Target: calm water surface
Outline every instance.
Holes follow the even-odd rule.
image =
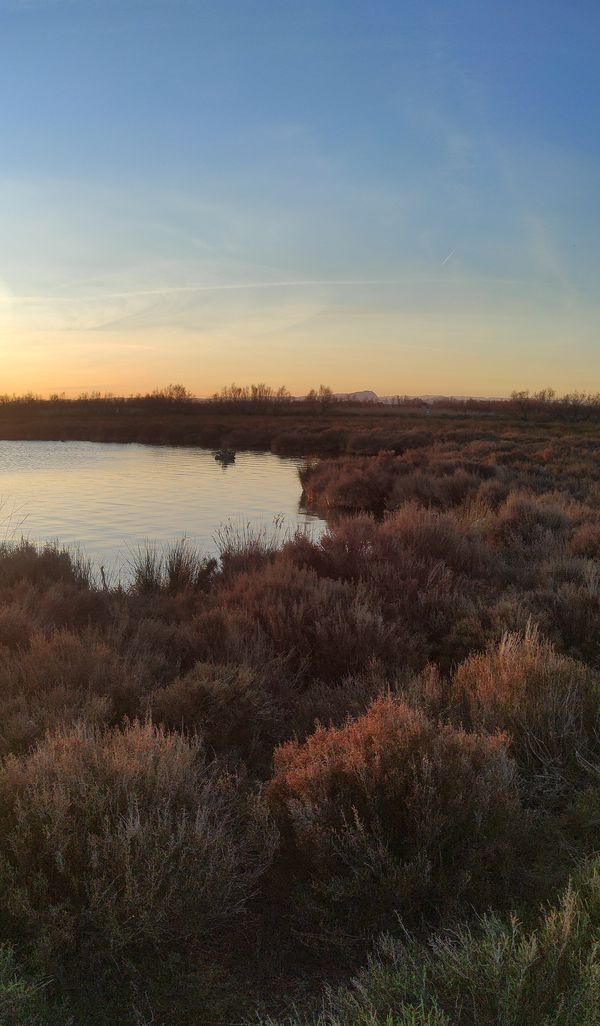
[[[26,536],[35,541],[57,540],[61,545],[77,546],[97,565],[102,564],[116,577],[127,580],[130,554],[147,541],[168,545],[183,535],[209,554],[216,551],[215,533],[225,522],[271,529],[275,517],[282,517],[288,531],[308,524],[316,537],[322,529],[322,521],[298,509],[301,487],[296,473],[300,460],[280,458],[272,454],[240,453],[233,465],[221,466],[209,451],[200,449],[78,442],[0,441],[0,492],[2,524],[0,535]]]

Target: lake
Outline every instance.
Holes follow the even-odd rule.
[[[285,531],[308,527],[317,537],[325,526],[321,520],[299,508],[301,486],[296,472],[301,461],[263,453],[241,452],[232,465],[222,466],[207,449],[82,442],[0,441],[0,493],[2,521],[0,537],[19,539],[21,533],[33,541],[53,540],[67,547],[78,547],[96,566],[104,565],[112,580],[127,582],[131,553],[148,541],[164,547],[185,535],[190,542],[210,555],[216,552],[215,532],[226,522],[271,530],[275,518],[283,518]]]

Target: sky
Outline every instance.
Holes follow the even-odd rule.
[[[370,388],[381,394],[507,395],[514,389],[600,390],[600,4],[595,0],[153,0],[0,0],[0,392],[138,392],[180,381],[198,395],[210,394],[228,382],[286,384],[296,395],[324,382],[339,392]]]

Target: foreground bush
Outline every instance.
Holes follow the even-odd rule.
[[[486,915],[472,926],[434,935],[426,945],[407,936],[403,939],[382,938],[368,964],[347,988],[326,993],[326,1009],[313,1026],[521,1026],[592,1026],[597,1023],[600,1004],[600,865],[593,861],[564,892],[556,904],[544,911],[536,927],[528,930],[519,919]]]
[[[51,1012],[47,1002],[48,981],[41,979],[34,979],[26,975],[16,959],[14,949],[3,944],[0,948],[0,1023],[4,1026],[73,1026],[73,1020],[58,1009]]]
[[[125,730],[99,734],[80,727],[48,738],[24,758],[7,758],[0,772],[0,909],[4,930],[29,950],[32,961],[68,985],[75,976],[147,969],[165,952],[189,959],[216,949],[225,931],[243,932],[248,902],[273,855],[274,839],[259,805],[238,779],[220,771],[216,764],[207,762],[199,742],[136,723]]]
[[[382,1023],[402,1002],[423,1001],[427,1006],[441,1009],[456,1026],[590,1026],[596,1019],[600,1002],[600,866],[596,860],[564,892],[558,904],[547,910],[536,928],[529,930],[516,918],[505,919],[492,915],[486,916],[474,927],[436,936],[426,945],[385,939],[368,967],[357,979],[353,988],[333,999],[338,1022],[360,1022],[359,1015],[367,1013]]]
[[[393,922],[397,913],[414,921],[434,919],[461,900],[483,907],[507,885],[515,883],[517,852],[523,840],[524,821],[513,768],[502,737],[471,733],[435,723],[397,698],[377,698],[365,714],[339,728],[320,728],[302,744],[292,741],[275,751],[275,772],[267,797],[287,840],[287,858],[298,889],[297,928],[308,943],[323,941],[350,948],[356,941]]]
[[[501,730],[509,733],[512,740],[512,750],[526,772],[536,774],[547,797],[549,787],[561,791],[569,784],[565,777],[579,777],[589,760],[598,758],[600,737],[600,678],[583,664],[558,654],[549,642],[540,638],[535,629],[530,628],[522,635],[506,634],[499,645],[480,655],[474,655],[461,665],[454,676],[452,695],[462,720],[472,729],[491,731]]]

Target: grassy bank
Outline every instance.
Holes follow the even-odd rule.
[[[429,420],[426,425],[402,425],[402,442],[381,445],[382,424],[361,425],[362,443],[300,471],[306,501],[331,511],[330,527],[318,543],[300,535],[277,543],[264,535],[224,533],[218,560],[207,560],[181,543],[165,555],[141,552],[128,590],[101,589],[86,565],[53,548],[6,544],[0,548],[0,881],[0,1023],[210,1026],[242,1022],[332,1026],[591,1026],[598,1001],[600,786],[600,515],[598,508],[600,434],[589,424],[566,432],[543,425],[477,429]]]

